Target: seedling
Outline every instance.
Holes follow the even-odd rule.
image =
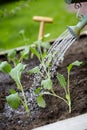
[[[30,114],[28,106],[25,95],[22,84],[21,83],[21,79],[22,73],[24,70],[26,66],[27,65],[25,65],[22,63],[24,59],[27,59],[29,55],[29,48],[28,46],[23,49],[25,50],[20,51],[19,57],[17,57],[17,51],[14,49],[10,50],[7,55],[7,60],[8,58],[9,63],[6,61],[2,62],[0,65],[0,71],[1,71],[10,75],[11,77],[15,82],[17,86],[17,88],[20,92],[21,90],[22,96],[21,98],[20,95],[14,90],[10,91],[10,95],[6,97],[6,99],[8,103],[12,108],[17,109],[20,105],[20,103],[22,103],[28,115]]]
[[[12,68],[10,64],[6,61],[5,61],[1,63],[0,66],[0,71],[1,71],[10,75],[11,77],[15,82],[17,86],[17,89],[21,91],[22,92],[23,100],[21,96],[20,98],[20,95],[17,93],[19,92],[14,91],[16,90],[10,91],[10,95],[6,97],[8,103],[11,107],[15,109],[19,107],[20,103],[22,103],[23,104],[28,115],[29,115],[29,110],[25,95],[23,88],[23,87],[20,80],[21,80],[21,76],[23,71],[24,70],[26,65],[21,64],[23,63],[19,63],[15,66],[17,67]]]
[[[46,74],[44,78],[45,78],[45,79],[41,81],[41,87],[40,87],[35,90],[35,94],[38,95],[37,99],[37,103],[39,106],[44,108],[45,106],[46,108],[46,104],[45,101],[43,97],[43,95],[50,95],[58,98],[65,102],[69,107],[69,113],[71,113],[71,103],[70,88],[70,74],[71,70],[73,67],[74,66],[79,66],[83,64],[83,62],[77,61],[76,61],[72,63],[67,66],[68,77],[67,82],[65,78],[62,74],[58,73],[57,76],[57,78],[59,82],[61,87],[64,89],[65,93],[65,98],[58,95],[54,92],[53,87],[53,83],[51,79],[51,75],[49,69],[50,71],[50,67],[49,67],[48,68],[48,72],[45,65],[44,67],[45,64],[43,64],[43,66],[46,71],[47,76]],[[49,66],[49,63],[48,65]]]

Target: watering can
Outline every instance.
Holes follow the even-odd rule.
[[[85,26],[87,25],[87,15],[86,15],[84,16],[83,16],[81,20],[77,25],[73,26],[68,26],[68,29],[73,36],[78,37],[79,37],[81,31],[84,27]],[[66,3],[70,4],[83,2],[87,2],[87,0],[65,0]]]
[[[87,2],[87,0],[65,0],[66,3],[71,4],[76,3]]]
[[[85,15],[85,17],[84,15],[79,23],[78,21],[78,24],[74,26],[68,26],[68,29],[73,36],[78,37],[80,36],[80,33],[83,28],[87,25],[87,15]]]

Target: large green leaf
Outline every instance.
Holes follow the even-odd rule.
[[[38,106],[42,107],[43,108],[47,107],[46,106],[45,100],[43,99],[42,95],[41,95],[37,97],[37,102]]]
[[[18,93],[13,93],[15,94],[12,94],[6,97],[7,103],[8,101],[9,106],[15,109],[17,109],[19,106],[21,101],[19,96]]]
[[[41,85],[44,89],[46,89],[51,90],[53,86],[52,80],[49,78],[45,79],[47,80],[42,80]]]
[[[20,90],[20,83],[21,85],[20,81],[22,73],[26,65],[24,65],[21,63],[19,63],[16,67],[12,69],[10,73],[9,73],[12,78],[16,83]]]
[[[0,71],[4,72],[5,73],[9,73],[10,72],[12,68],[10,64],[6,61],[5,61],[1,63],[0,66]]]
[[[66,88],[66,80],[64,76],[62,74],[58,73],[57,76],[57,78],[61,86],[61,87]]]

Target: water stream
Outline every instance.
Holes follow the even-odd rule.
[[[52,58],[50,62],[51,62],[51,70],[50,68],[51,73],[51,77],[53,77],[56,70],[56,69],[61,62],[63,61],[64,57],[65,54],[69,47],[73,44],[76,39],[76,37],[75,37],[70,33],[68,29],[63,33],[62,33],[52,45],[49,50],[48,53],[47,57],[45,58],[45,62],[49,59],[49,55],[52,55]]]

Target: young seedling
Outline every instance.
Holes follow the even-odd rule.
[[[83,62],[77,61],[76,61],[72,63],[67,66],[67,70],[68,76],[67,83],[65,77],[61,74],[58,73],[57,76],[58,81],[59,81],[61,87],[64,89],[65,93],[65,97],[64,101],[68,104],[69,108],[69,113],[71,113],[71,102],[70,89],[70,74],[71,70],[73,67],[74,66],[79,66],[83,64]]]
[[[35,90],[35,94],[38,95],[37,99],[37,103],[39,106],[44,108],[45,106],[46,108],[46,104],[45,101],[43,97],[43,95],[50,95],[58,98],[65,102],[69,107],[69,113],[71,113],[71,104],[70,89],[70,74],[71,70],[73,67],[74,66],[81,66],[79,65],[84,64],[82,63],[84,62],[76,61],[70,64],[68,65],[70,66],[67,66],[68,77],[67,82],[65,78],[62,74],[58,73],[57,76],[57,78],[59,82],[61,87],[64,89],[65,93],[65,98],[60,96],[55,93],[53,89],[53,85],[50,74],[50,71],[48,71],[46,77],[44,77],[45,79],[41,81],[41,87],[40,87]]]
[[[16,109],[16,108],[20,107],[19,106],[21,102],[23,104],[28,115],[30,114],[28,106],[25,95],[23,88],[23,87],[20,80],[21,80],[21,76],[23,71],[24,70],[26,65],[24,65],[21,63],[17,64],[16,67],[12,68],[10,64],[6,61],[5,61],[1,63],[0,66],[0,71],[1,71],[10,75],[11,77],[15,82],[17,86],[17,89],[21,91],[22,92],[23,100],[18,93],[19,92],[17,92],[14,90],[10,92],[11,94],[10,95],[6,97],[8,103],[11,107]]]
[[[17,51],[14,49],[9,50],[8,55],[7,53],[7,58],[9,62],[13,63],[14,67],[15,66],[19,63],[22,63],[24,61],[22,60],[28,59],[29,55],[29,49],[30,51],[29,46],[26,46],[21,52],[20,50],[19,57],[17,55]]]

